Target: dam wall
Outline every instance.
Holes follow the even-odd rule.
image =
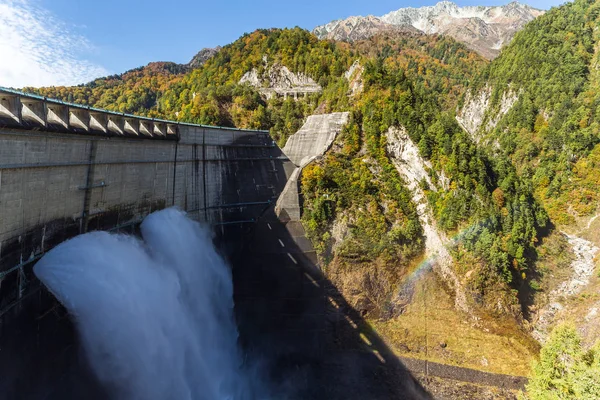
[[[48,250],[72,236],[94,230],[117,230],[136,225],[150,212],[174,205],[188,212],[193,218],[216,226],[251,223],[278,195],[279,182],[285,184],[285,172],[280,165],[285,159],[266,133],[187,126],[180,126],[179,130],[180,140],[161,140],[90,136],[85,134],[60,134],[26,130],[0,128],[0,314],[23,294],[27,281],[31,280],[30,266]]]

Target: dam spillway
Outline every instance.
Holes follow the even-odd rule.
[[[214,225],[252,222],[278,195],[286,180],[285,164],[289,162],[265,131],[252,131],[178,123],[109,112],[0,89],[0,221],[0,272],[15,271],[56,244],[75,234],[101,229],[119,229],[137,224],[153,210],[175,205],[196,219]]]

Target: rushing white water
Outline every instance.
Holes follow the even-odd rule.
[[[82,235],[60,245],[43,257],[35,267],[35,273],[74,317],[87,355],[98,378],[114,391],[114,398],[149,400],[157,399],[202,399],[211,400],[256,398],[249,376],[242,366],[242,358],[237,345],[237,330],[233,315],[233,288],[229,268],[213,247],[210,232],[175,209],[168,209],[149,215],[141,225],[143,241],[129,236],[97,232]]]

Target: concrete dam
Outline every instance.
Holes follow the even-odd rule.
[[[285,186],[297,194],[299,168],[273,142],[267,132],[196,125],[117,113],[2,89],[0,95],[0,388],[2,399],[106,399],[106,392],[89,369],[70,315],[32,273],[36,262],[57,245],[80,234],[98,230],[136,234],[141,221],[153,211],[175,206],[187,212],[188,216],[211,226],[215,234],[214,241],[232,268],[236,319],[240,345],[246,354],[261,360],[263,372],[273,386],[285,388],[287,398],[427,398],[425,392],[375,333],[371,331],[320,271],[314,251],[299,221],[299,201],[274,207]]]
[[[316,254],[300,223],[301,205],[299,182],[303,167],[326,152],[349,117],[346,112],[311,116],[282,151],[271,139],[268,132],[198,125],[141,117],[87,107],[0,88],[0,399],[110,399],[107,389],[93,373],[70,314],[34,275],[33,266],[52,249],[69,239],[88,232],[101,231],[139,235],[141,222],[153,212],[175,206],[214,231],[213,242],[232,270],[235,321],[239,332],[238,342],[246,358],[259,361],[261,375],[274,392],[273,398],[300,399],[414,399],[431,398],[409,371],[419,374],[435,370],[438,377],[517,388],[523,382],[510,382],[462,368],[449,369],[423,360],[399,359],[326,278],[318,265]]]

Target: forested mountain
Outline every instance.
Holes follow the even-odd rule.
[[[326,102],[325,111],[336,107],[337,102],[347,103],[345,96],[334,95],[343,80],[343,75],[352,63],[352,52],[345,46],[330,42],[320,41],[305,31],[297,28],[282,30],[259,30],[244,36],[237,41],[224,47],[201,68],[192,71],[160,98],[157,105],[158,109],[165,117],[205,124],[263,129],[271,129],[274,138],[284,145],[286,137],[298,130],[304,117],[312,113],[321,102]],[[268,100],[261,96],[257,88],[239,82],[245,73],[255,68],[260,74],[265,69],[265,65],[281,64],[294,73],[300,73],[308,75],[324,89],[322,94],[313,94],[300,101],[275,97]]]
[[[443,175],[448,183],[435,190],[425,190],[439,226],[450,236],[467,229],[458,251],[464,250],[476,256],[473,267],[478,266],[477,272],[463,282],[467,290],[478,294],[469,298],[484,305],[489,291],[503,285],[519,288],[530,262],[528,257],[538,236],[538,230],[546,225],[546,216],[534,199],[529,185],[519,179],[511,165],[502,159],[491,159],[482,152],[454,120],[449,96],[471,77],[469,57],[473,55],[460,46],[439,49],[441,58],[451,60],[453,66],[463,66],[450,71],[444,78],[443,69],[433,76],[449,85],[428,82],[429,68],[436,68],[436,63],[426,67],[427,62],[413,69],[407,67],[404,53],[405,45],[389,40],[364,63],[364,90],[352,107],[352,118],[339,142],[342,151],[334,152],[306,173],[303,180],[305,201],[305,223],[316,242],[325,250],[332,245],[330,229],[339,216],[354,222],[350,234],[332,255],[335,262],[352,265],[355,259],[372,262],[382,255],[397,263],[407,262],[419,252],[402,254],[418,244],[420,235],[414,209],[402,209],[410,197],[392,164],[386,150],[386,132],[393,127],[405,129],[425,160],[431,163],[431,178],[436,185]],[[501,301],[500,309],[509,310],[516,305],[509,295]],[[392,306],[393,300],[390,296],[385,302],[371,306],[384,308]],[[399,218],[408,218],[406,227],[394,229]],[[401,211],[401,216],[387,216],[389,209]],[[435,55],[437,43],[433,42],[428,51]],[[396,199],[397,204],[389,205],[390,199]],[[335,197],[335,202],[322,200]],[[430,60],[425,54],[421,60]]]
[[[319,40],[307,31],[297,28],[283,30],[258,30],[223,48],[201,67],[183,74],[182,68],[172,64],[156,64],[115,77],[100,79],[82,87],[38,89],[39,93],[101,107],[199,123],[252,128],[270,129],[280,144],[301,125],[303,118],[313,112],[352,111],[352,119],[341,142],[344,151],[333,154],[321,167],[326,179],[306,180],[306,224],[317,246],[324,251],[330,244],[324,238],[338,216],[345,211],[370,210],[362,219],[365,226],[378,229],[379,244],[360,241],[372,236],[355,232],[350,252],[369,262],[386,253],[389,259],[409,261],[419,255],[421,232],[411,200],[386,155],[384,134],[391,126],[405,128],[426,159],[433,163],[433,175],[444,173],[450,182],[448,190],[427,193],[441,227],[450,234],[480,221],[487,221],[475,227],[464,244],[470,250],[478,249],[477,258],[491,267],[486,275],[489,282],[472,283],[472,289],[484,293],[492,281],[518,286],[539,228],[545,226],[545,215],[536,205],[527,186],[516,178],[509,165],[486,158],[453,120],[452,111],[468,83],[486,61],[450,38],[410,33],[387,33],[353,45]],[[312,94],[300,100],[262,97],[256,88],[239,82],[243,75],[254,68],[259,71],[272,64],[281,64],[293,72],[309,76],[322,87],[322,92]],[[349,97],[350,83],[345,73],[356,60],[361,65],[364,90]],[[311,196],[330,191],[339,201],[320,204]],[[365,150],[372,161],[372,168],[358,162]],[[395,199],[394,214],[379,213],[390,208],[386,199]],[[380,168],[387,173],[386,179],[376,179],[373,171]],[[508,300],[502,307],[511,308],[513,301]],[[353,194],[356,179],[361,183]],[[387,231],[396,224],[398,230]],[[508,240],[508,246],[498,244]],[[496,190],[496,201],[491,195]]]
[[[554,335],[535,370],[537,379],[530,384],[532,398],[544,398],[547,367],[561,337],[571,341],[580,366],[591,356],[591,370],[597,369],[597,355],[586,353],[600,333],[590,313],[598,299],[592,294],[573,305],[562,299],[600,287],[594,268],[594,245],[600,246],[593,215],[598,213],[600,174],[599,2],[588,0],[576,0],[536,18],[491,62],[449,37],[389,29],[364,40],[349,43],[323,40],[300,28],[257,30],[224,47],[192,67],[168,63],[158,63],[76,87],[28,89],[47,96],[113,110],[203,124],[268,129],[282,147],[308,115],[347,110],[351,117],[329,152],[304,170],[301,181],[303,200],[302,221],[329,279],[338,286],[351,304],[388,337],[399,353],[503,373],[526,374],[528,360],[540,349],[532,337],[545,339],[560,312],[545,317],[544,306],[562,301],[566,311],[587,321],[580,349],[576,333],[560,331]],[[431,325],[421,314],[413,320],[420,288],[409,280],[417,276],[441,293],[450,309],[438,322],[438,338],[457,334],[454,329],[479,340],[461,348],[459,339],[450,345],[414,344]],[[448,248],[449,272],[456,280],[429,276],[426,268],[432,261],[427,246],[433,230]],[[416,149],[411,161],[424,171],[413,184],[401,171],[397,150]],[[578,292],[570,289],[571,265],[584,265],[591,272]],[[310,83],[312,91],[304,93],[293,85],[284,88],[295,96],[281,96],[276,87],[281,77]],[[506,337],[512,339],[510,352],[502,353]]]
[[[269,129],[281,144],[300,127],[304,117],[314,112],[352,111],[352,119],[339,143],[343,150],[331,154],[304,178],[306,202],[305,223],[316,245],[324,253],[329,246],[328,232],[337,217],[343,214],[359,221],[346,247],[332,255],[344,263],[345,252],[370,263],[381,257],[406,264],[419,255],[422,248],[421,230],[410,195],[387,157],[384,133],[392,126],[406,129],[425,159],[432,162],[432,177],[444,173],[449,182],[447,190],[427,192],[440,226],[450,235],[469,226],[473,227],[463,245],[490,268],[471,289],[484,294],[493,283],[519,286],[539,228],[545,226],[546,216],[533,199],[530,188],[517,178],[510,164],[485,157],[454,120],[453,110],[469,82],[486,63],[484,59],[450,38],[412,33],[386,33],[353,45],[319,40],[307,31],[297,28],[281,30],[258,30],[221,49],[200,68],[190,71],[174,64],[158,63],[117,76],[100,79],[81,87],[37,89],[38,93],[94,106],[196,123],[252,128]],[[261,97],[257,88],[239,82],[246,71],[280,63],[292,72],[310,76],[323,90],[299,100]],[[360,65],[363,90],[350,97],[350,81],[344,74],[356,60]],[[337,202],[320,202],[324,193],[331,194]],[[389,292],[384,303],[372,305],[377,308],[387,307],[392,300]],[[511,308],[514,302],[509,299],[502,307]],[[363,236],[361,229],[376,230]],[[371,167],[361,160],[367,154]]]
[[[537,338],[540,331],[567,320],[576,327],[560,328],[550,338],[541,355],[541,360],[535,367],[534,379],[528,387],[532,399],[561,398],[599,398],[600,380],[590,378],[597,367],[597,343],[600,336],[597,315],[597,294],[599,289],[598,258],[600,247],[598,216],[600,201],[598,190],[600,183],[599,45],[600,2],[592,0],[577,0],[551,10],[528,24],[489,66],[481,71],[465,98],[458,119],[483,151],[492,157],[510,160],[519,178],[531,186],[535,197],[545,209],[556,232],[566,238],[573,247],[575,260],[571,262],[572,269],[567,268],[569,262],[561,261],[568,250],[560,245],[553,251],[538,249],[537,254],[540,260],[547,259],[550,253],[556,261],[538,263],[536,270],[534,302],[530,319]]]
[[[70,102],[97,107],[113,111],[138,114],[154,117],[159,115],[156,109],[157,98],[170,88],[172,84],[180,80],[189,69],[187,66],[168,62],[155,62],[143,67],[134,69],[119,75],[115,75],[97,79],[87,84],[73,87],[24,88],[24,91],[36,93],[48,97]]]
[[[383,34],[359,43],[354,47],[347,44],[319,40],[307,31],[296,28],[281,30],[258,30],[221,49],[206,60],[200,68],[190,70],[188,66],[171,63],[155,63],[118,75],[98,79],[88,84],[75,87],[25,88],[25,90],[60,99],[112,110],[198,123],[245,128],[270,129],[274,137],[283,145],[287,136],[298,130],[304,118],[320,106],[320,112],[350,108],[350,99],[346,95],[349,89],[348,80],[343,76],[354,61],[363,56],[370,57],[378,53],[398,52],[398,59],[413,78],[424,82],[429,91],[443,90],[455,102],[458,95],[462,93],[468,80],[486,61],[452,39],[411,33]],[[322,93],[309,96],[301,101],[280,98],[266,99],[253,87],[240,83],[242,76],[255,67],[261,73],[265,68],[265,58],[268,65],[281,64],[295,73],[307,74],[324,89]]]
[[[523,175],[532,180],[538,194],[555,222],[562,224],[573,223],[576,218],[594,213],[600,198],[597,189],[600,179],[598,170],[600,150],[597,145],[600,140],[600,117],[598,106],[600,102],[598,60],[600,5],[596,2],[579,0],[552,11],[530,23],[482,74],[474,88],[470,106],[480,109],[481,121],[471,133],[488,143],[495,143],[499,153],[508,155]]]

